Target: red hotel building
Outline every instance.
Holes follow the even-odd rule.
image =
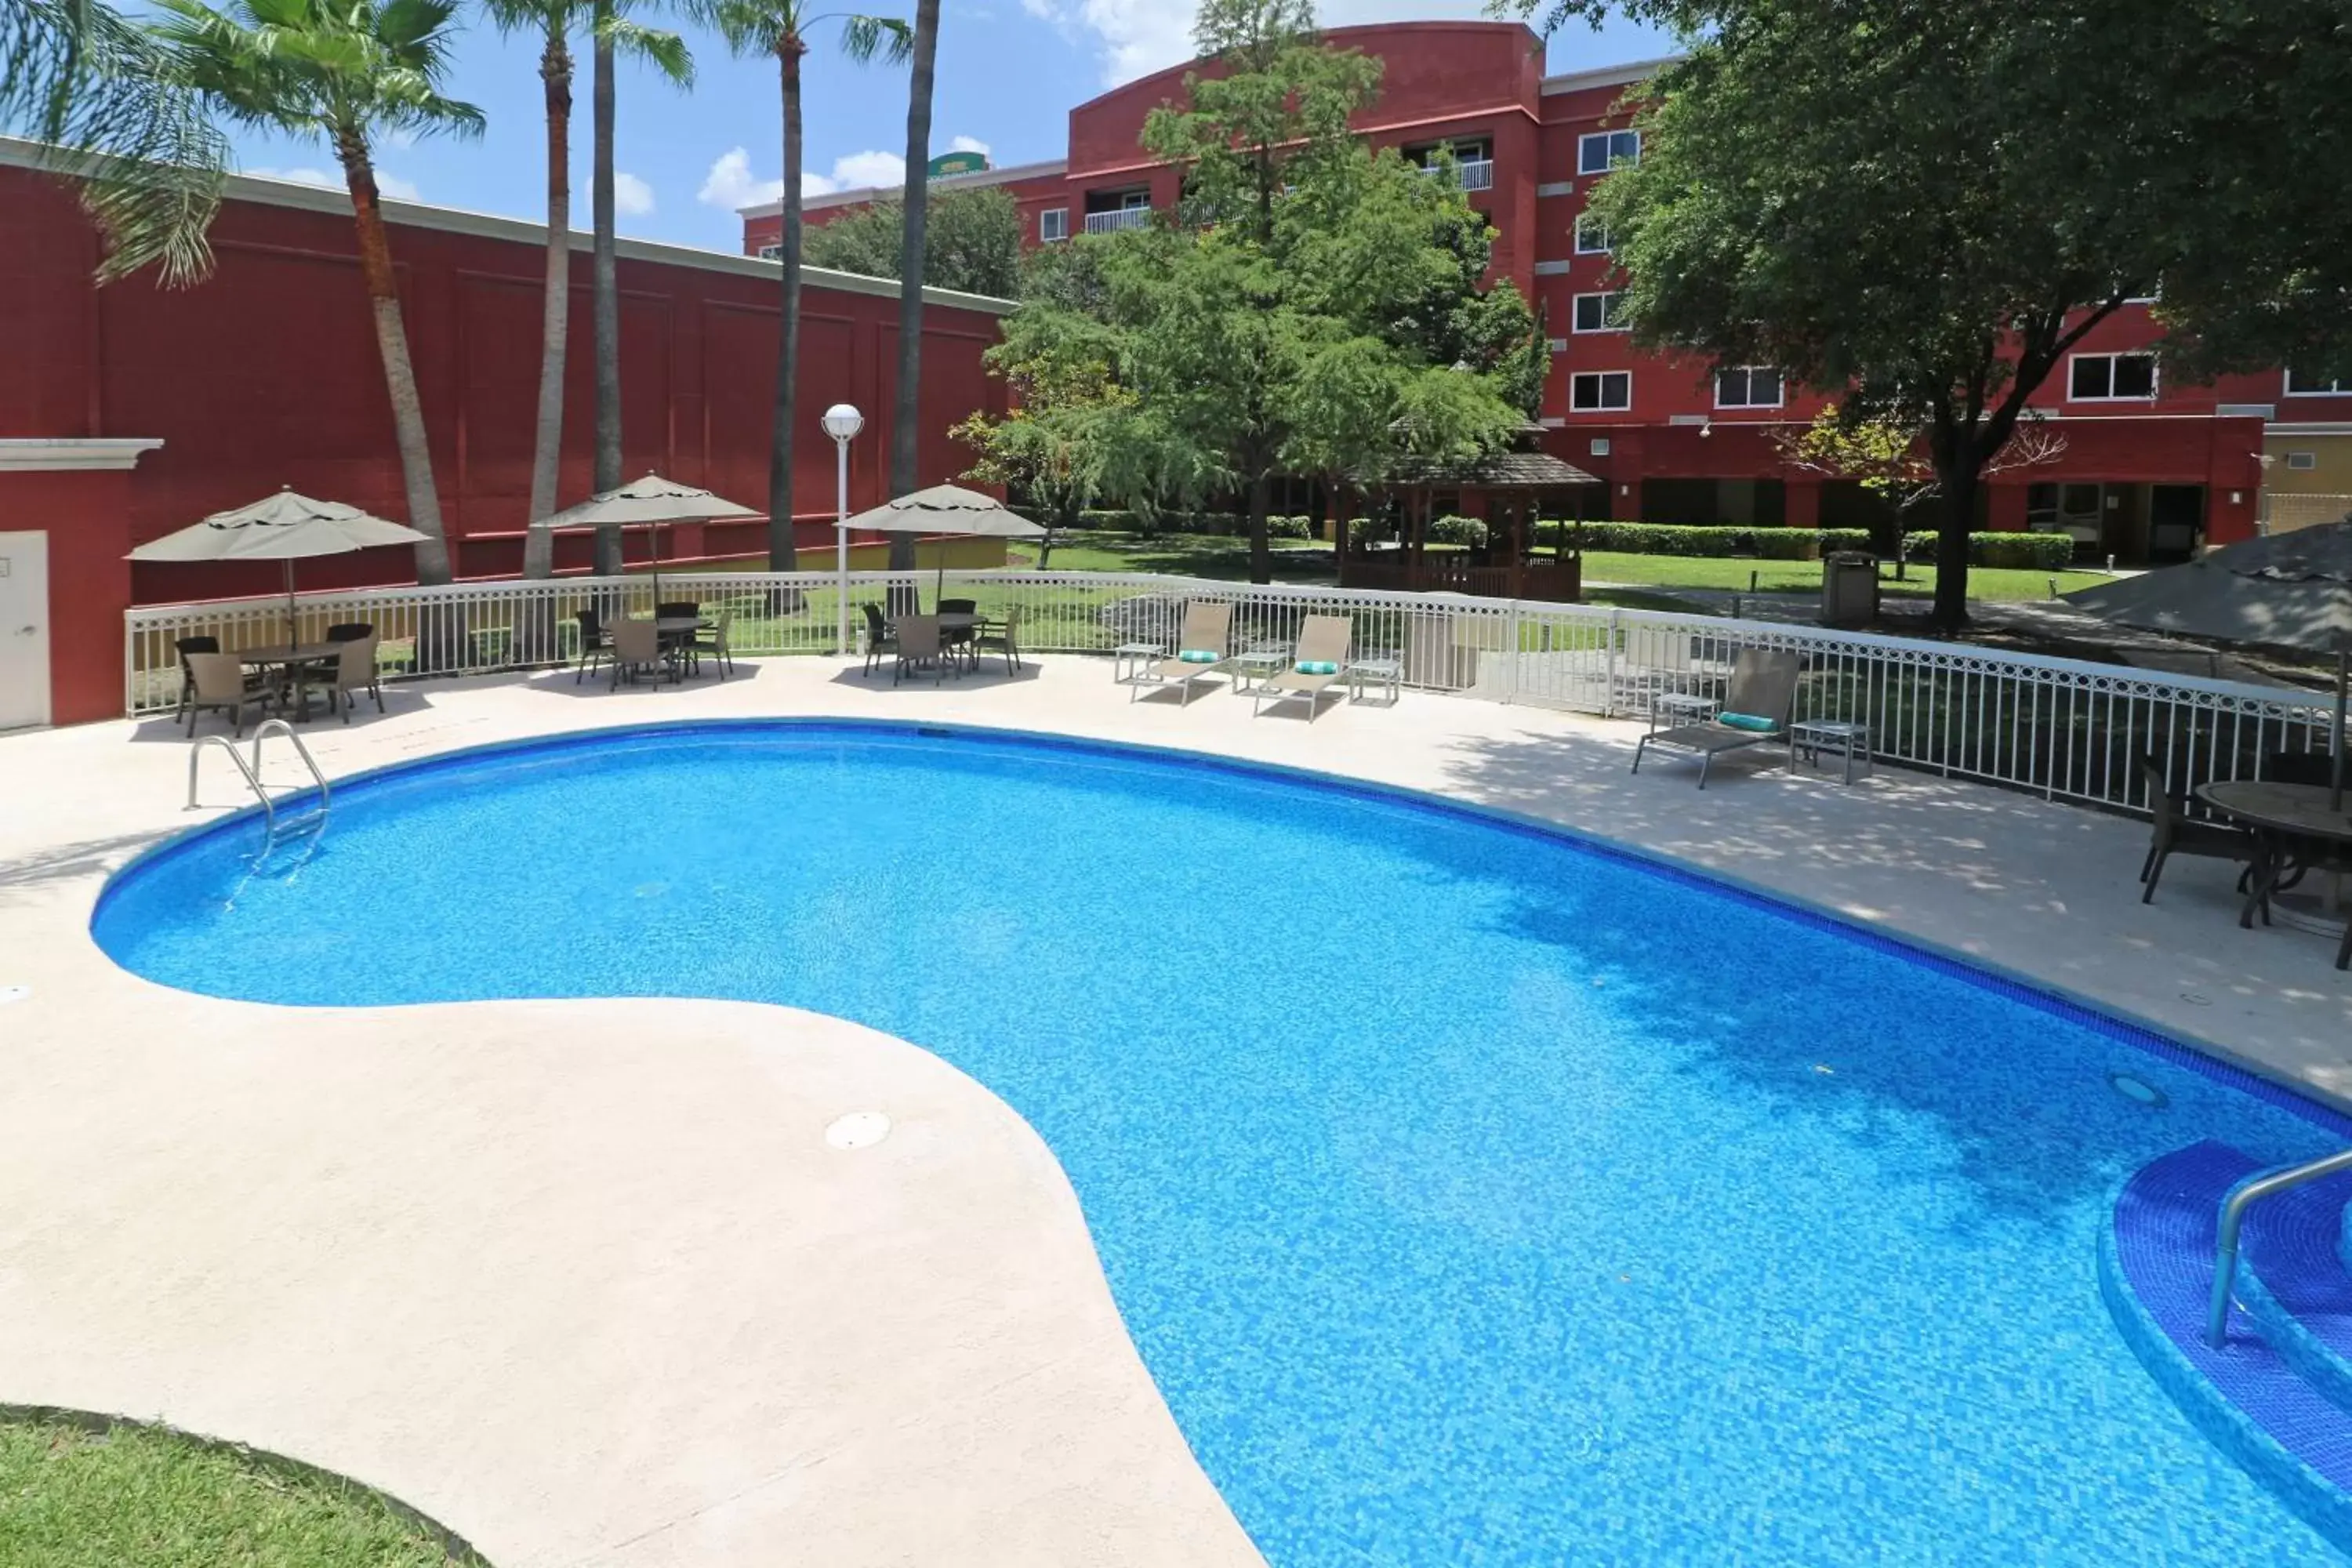
[[[1811,420],[1822,398],[1773,374],[1637,353],[1609,319],[1607,237],[1578,221],[1587,196],[1614,159],[1640,155],[1619,99],[1663,62],[1651,60],[1547,78],[1538,37],[1521,24],[1444,21],[1334,28],[1328,38],[1384,60],[1382,90],[1358,121],[1363,135],[1412,154],[1450,143],[1471,196],[1498,231],[1493,267],[1539,305],[1552,334],[1553,362],[1541,414],[1548,451],[1609,481],[1608,496],[1591,498],[1592,514],[1678,522],[1836,525],[1865,521],[1869,502],[1854,487],[1788,469],[1768,435],[1769,426]],[[2146,351],[2160,331],[2137,305],[2096,329],[2034,401],[2065,440],[2057,458],[1990,482],[1986,526],[2069,530],[2090,553],[2131,562],[2184,556],[2197,542],[2229,542],[2254,532],[2266,487],[2323,492],[2281,524],[2319,521],[2352,492],[2352,386],[2304,387],[2279,370],[2203,384],[2168,384]],[[1138,142],[1147,111],[1181,94],[1185,65],[1125,85],[1070,110],[1066,157],[940,179],[940,188],[1001,184],[1014,195],[1029,246],[1140,223],[1178,198],[1179,172],[1144,154]],[[772,253],[781,228],[778,205],[743,208],[746,251]],[[894,192],[864,188],[809,198],[808,221],[817,223]]]

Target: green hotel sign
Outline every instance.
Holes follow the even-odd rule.
[[[978,152],[959,151],[935,156],[927,163],[928,177],[932,179],[986,172],[990,167],[986,155]]]

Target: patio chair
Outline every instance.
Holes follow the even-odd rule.
[[[938,611],[941,614],[977,614],[977,600],[971,598],[944,599],[938,601]]]
[[[698,635],[688,646],[688,651],[698,666],[701,655],[709,653],[719,673],[722,682],[732,670],[731,652],[729,646],[729,637],[735,611],[730,607],[719,613],[709,632]]]
[[[871,603],[861,605],[866,628],[866,656],[862,676],[870,675],[885,655],[896,652],[896,638],[880,605]]]
[[[2252,832],[2241,827],[2192,817],[2188,814],[2186,803],[2170,794],[2164,768],[2156,757],[2143,755],[2138,762],[2151,815],[2151,842],[2139,876],[2144,887],[2142,903],[2151,903],[2167,860],[2175,854],[2229,860],[2243,865],[2238,886],[2245,888],[2260,849]],[[2270,914],[2266,904],[2263,911],[2266,924]]]
[[[1175,685],[1180,692],[1180,706],[1188,705],[1192,684],[1205,677],[1230,670],[1232,658],[1230,641],[1233,604],[1228,601],[1192,600],[1186,605],[1175,657],[1159,661],[1130,677],[1130,702],[1142,687]]]
[[[183,674],[183,686],[175,715],[175,722],[187,719],[194,689],[194,681],[188,664],[189,655],[200,653],[216,654],[221,651],[219,638],[214,636],[198,635],[180,637],[174,643]]]
[[[1707,722],[1681,726],[1646,735],[1638,742],[1633,770],[1636,774],[1648,750],[1656,749],[1697,757],[1700,766],[1698,787],[1704,789],[1713,759],[1718,755],[1787,738],[1802,660],[1796,652],[1742,649],[1734,661],[1722,711]]]
[[[357,641],[374,635],[376,629],[372,623],[348,622],[331,625],[325,631],[324,640],[332,643]]]
[[[896,661],[892,674],[893,687],[928,664],[932,670],[936,686],[944,671],[945,656],[937,616],[904,616],[897,622],[895,642]]]
[[[1306,616],[1288,667],[1259,682],[1254,692],[1254,716],[1263,711],[1265,704],[1303,698],[1308,702],[1310,725],[1318,713],[1321,695],[1342,679],[1352,637],[1352,622],[1348,616],[1312,615]]]
[[[657,603],[656,608],[656,618],[660,619],[699,618],[702,608],[698,601],[670,601]]]
[[[982,652],[995,651],[1004,658],[1008,675],[1024,666],[1017,640],[1023,606],[1016,604],[1005,607],[1002,621],[982,630],[973,641],[974,664]]]
[[[236,656],[216,651],[194,651],[183,656],[191,684],[186,698],[186,724],[188,736],[194,736],[198,717],[204,710],[226,710],[232,715],[234,737],[241,739],[244,711],[247,707],[266,707],[275,695],[270,688],[252,682]]]
[[[339,711],[346,726],[359,693],[373,695],[380,714],[385,710],[380,687],[377,660],[379,640],[372,631],[360,639],[341,639],[341,652],[335,662],[304,665],[300,678],[304,688],[322,689],[326,695],[331,711]]]
[[[2329,752],[2282,750],[2267,753],[2263,760],[2260,777],[2266,782],[2323,787],[2328,787],[2333,783],[2333,758]]]
[[[583,608],[575,613],[574,617],[580,631],[580,654],[575,674],[575,686],[589,672],[610,658],[611,652],[611,637],[602,624],[600,615],[594,608]]]
[[[613,669],[612,686],[614,689],[625,678],[633,681],[641,671],[667,671],[676,679],[677,666],[675,651],[665,647],[655,621],[623,617],[610,628],[610,654]]]

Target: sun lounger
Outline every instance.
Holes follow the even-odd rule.
[[[1304,621],[1289,666],[1259,683],[1255,689],[1254,714],[1264,710],[1264,705],[1302,698],[1308,702],[1310,724],[1319,710],[1321,693],[1342,680],[1352,635],[1352,624],[1349,617],[1337,616],[1307,616]]]
[[[1186,605],[1176,657],[1161,659],[1129,677],[1131,702],[1140,688],[1175,685],[1180,691],[1180,706],[1188,704],[1192,684],[1205,677],[1229,671],[1231,664],[1230,637],[1233,605],[1230,602],[1194,600]]]
[[[1647,751],[1656,749],[1697,757],[1700,763],[1699,787],[1704,789],[1711,762],[1719,754],[1787,738],[1801,661],[1795,652],[1746,649],[1739,652],[1734,663],[1723,710],[1712,721],[1664,731],[1643,737],[1638,744],[1633,769],[1636,773]]]

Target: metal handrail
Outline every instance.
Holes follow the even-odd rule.
[[[257,781],[261,773],[261,752],[263,739],[272,733],[283,734],[293,746],[304,765],[312,777],[320,795],[320,811],[323,814],[331,805],[331,789],[328,780],[290,723],[283,719],[271,719],[257,726],[251,742],[252,761],[249,775]]]
[[[194,809],[198,804],[199,764],[207,747],[217,746],[228,755],[265,812],[265,842],[260,856],[265,858],[279,839],[280,826],[275,798],[262,780],[262,743],[272,733],[283,734],[294,748],[314,781],[320,798],[316,811],[296,821],[294,826],[315,820],[322,831],[331,802],[331,784],[303,742],[284,719],[265,720],[252,737],[250,760],[239,753],[233,740],[216,735],[205,736],[191,749],[188,773],[187,806]]]
[[[2265,1174],[2245,1184],[2231,1194],[2222,1204],[2207,1334],[2208,1343],[2218,1349],[2226,1345],[2228,1314],[2233,1292],[2242,1226],[2246,1211],[2256,1202],[2326,1176],[2352,1169],[2352,1148],[2334,1154]]]
[[[268,837],[274,839],[276,824],[274,801],[261,783],[255,770],[237,751],[232,740],[216,735],[202,737],[191,750],[188,771],[187,807],[193,809],[198,805],[198,775],[201,758],[208,747],[216,746],[226,752],[264,808]]]

